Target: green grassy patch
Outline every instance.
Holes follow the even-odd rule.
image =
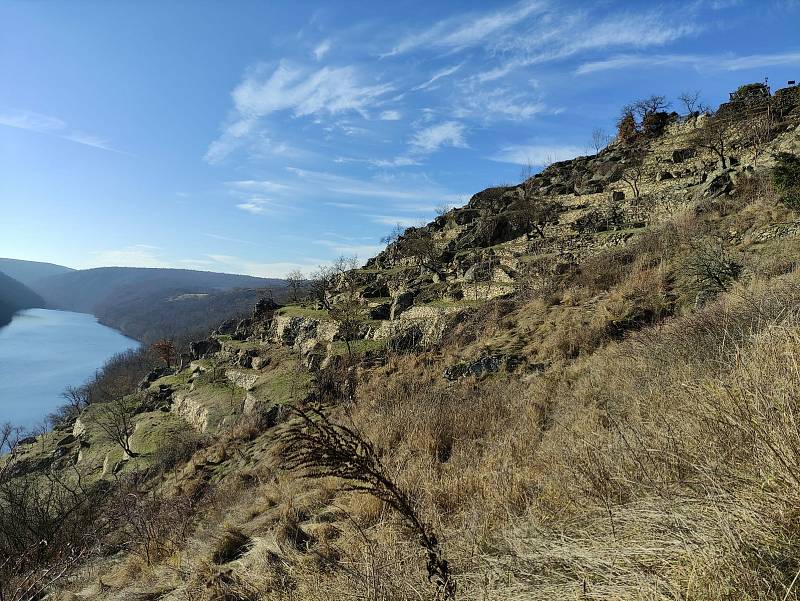
[[[251,392],[255,397],[275,402],[290,404],[300,401],[307,396],[312,382],[312,377],[310,373],[296,364],[282,364],[262,375]]]
[[[327,310],[319,309],[298,305],[288,305],[278,309],[277,314],[290,317],[299,317],[323,320],[329,319],[329,315]]]

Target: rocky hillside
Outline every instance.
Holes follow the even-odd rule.
[[[284,306],[262,299],[245,320],[227,322],[175,360],[166,352],[165,363],[119,400],[78,405],[80,413],[51,432],[12,443],[15,453],[0,464],[0,548],[8,559],[0,567],[0,590],[10,599],[34,598],[29,591],[52,591],[52,599],[581,599],[796,599],[800,552],[797,405],[800,394],[800,270],[800,90],[794,87],[774,94],[749,85],[713,114],[623,113],[618,139],[596,155],[556,163],[515,186],[486,189],[426,226],[399,233],[383,252],[359,269],[342,260],[307,283],[305,301]]]

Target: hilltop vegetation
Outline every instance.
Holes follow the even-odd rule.
[[[16,445],[0,468],[0,585],[6,598],[21,599],[31,591],[53,590],[53,599],[343,600],[458,599],[800,599],[800,529],[798,525],[800,438],[797,426],[800,338],[800,217],[796,205],[800,135],[800,88],[770,91],[747,85],[716,111],[665,112],[665,100],[655,96],[624,108],[617,138],[595,155],[554,164],[514,186],[488,188],[426,226],[394,233],[385,251],[358,269],[344,259],[313,274],[291,306],[260,300],[247,318],[226,325],[193,344],[174,369],[164,364],[143,380],[109,376],[97,384],[106,396],[82,399],[58,429]],[[140,373],[156,365],[156,358],[137,357]]]

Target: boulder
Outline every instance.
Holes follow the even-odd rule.
[[[443,375],[446,379],[452,382],[470,376],[474,376],[479,379],[489,374],[498,372],[504,368],[508,371],[512,371],[516,369],[524,363],[524,359],[518,355],[504,355],[497,354],[480,357],[477,361],[459,363],[445,369]]]
[[[656,177],[656,181],[663,181],[673,179],[673,177],[672,173],[668,171],[663,171],[665,172],[659,172]]]
[[[220,350],[221,350],[221,345],[216,338],[211,337],[203,340],[191,342],[189,346],[189,353],[192,359],[193,360],[206,359]]]
[[[369,315],[370,319],[375,320],[385,320],[390,319],[391,313],[392,303],[383,303],[373,307],[369,311]]]
[[[260,370],[264,368],[270,364],[272,358],[268,357],[257,356],[252,359],[251,368],[255,370]]]
[[[415,325],[413,327],[400,331],[391,338],[387,344],[387,348],[391,351],[396,352],[409,352],[417,349],[422,343],[424,339],[424,334],[419,327]]]
[[[672,152],[672,162],[676,164],[681,163],[686,160],[692,158],[696,157],[696,150],[692,148],[683,148],[681,149],[677,149]]]
[[[216,334],[221,335],[229,335],[234,333],[236,329],[237,323],[233,318],[222,323],[215,331]]]
[[[142,391],[146,389],[155,381],[162,377],[173,374],[174,370],[170,368],[162,367],[151,370],[140,382],[138,386],[138,390]]]
[[[280,306],[270,298],[263,298],[258,301],[254,307],[252,317],[254,321],[262,321],[271,317],[273,312],[280,307]]]
[[[405,311],[413,305],[415,293],[411,291],[406,291],[398,294],[394,299],[391,306],[390,315],[390,320],[394,321],[396,319]]]
[[[699,191],[699,195],[703,197],[714,197],[726,194],[733,189],[733,184],[729,170],[718,170],[709,174]]]
[[[364,298],[381,298],[390,296],[390,292],[388,287],[385,282],[374,282],[363,289],[361,296]]]
[[[579,184],[575,185],[574,190],[574,194],[577,196],[593,194],[599,193],[603,192],[604,188],[604,184],[600,181],[596,180],[591,180],[583,184]]]

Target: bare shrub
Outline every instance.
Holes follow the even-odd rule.
[[[124,397],[99,404],[92,415],[92,420],[103,433],[109,442],[119,445],[128,457],[135,457],[139,455],[131,449],[130,438],[134,431],[134,418],[140,409],[136,398]]]
[[[447,561],[443,556],[438,539],[429,526],[420,519],[409,498],[388,476],[372,445],[349,428],[332,423],[321,410],[291,408],[298,420],[285,429],[281,437],[284,444],[283,457],[288,467],[301,473],[304,477],[315,478],[335,477],[344,480],[346,490],[368,493],[380,499],[397,511],[407,525],[419,538],[420,543],[427,553],[427,563],[428,579],[435,583],[437,592],[447,599],[455,598],[456,584]]]
[[[50,470],[40,474],[13,477],[13,466],[4,475],[0,472],[0,598],[15,601],[27,601],[38,598],[52,586],[63,579],[69,570],[97,550],[108,527],[106,522],[98,519],[105,507],[106,488],[101,484],[87,485],[80,471],[74,469],[66,473]]]
[[[197,508],[197,502],[186,494],[169,495],[157,488],[148,489],[140,486],[133,477],[119,481],[115,496],[115,504],[118,513],[116,517],[123,525],[125,544],[145,561],[147,565],[152,565],[180,549],[193,529],[193,517]]]
[[[725,246],[718,242],[707,242],[696,245],[692,252],[684,262],[683,269],[697,291],[697,302],[704,302],[729,288],[732,282],[738,278],[742,269],[742,265]]]

